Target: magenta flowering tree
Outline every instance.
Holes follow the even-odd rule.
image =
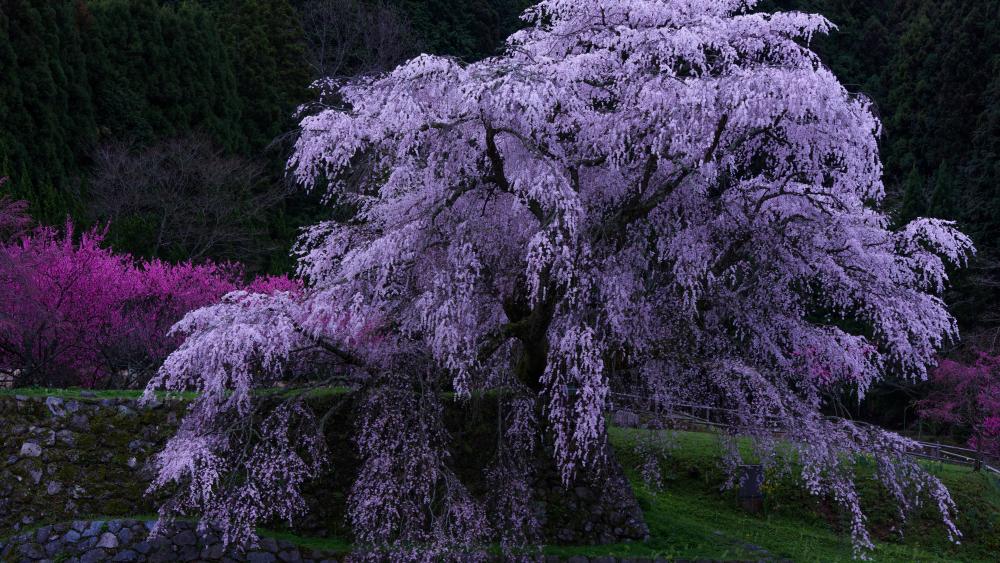
[[[83,233],[75,243],[72,225],[68,225],[64,234],[53,228],[40,228],[28,236],[0,246],[3,267],[0,272],[0,361],[7,370],[19,370],[20,376],[14,382],[19,385],[92,385],[108,373],[104,366],[101,343],[113,329],[127,326],[122,310],[114,306],[117,296],[135,292],[135,280],[122,274],[129,268],[127,261],[100,247],[100,231]]]
[[[266,490],[273,475],[247,475],[225,486],[225,457],[246,450],[228,421],[251,412],[250,390],[279,378],[297,349],[319,348],[338,358],[369,394],[359,425],[364,476],[352,491],[351,516],[358,537],[369,543],[451,541],[466,544],[513,528],[500,522],[530,522],[519,503],[497,502],[507,513],[480,516],[440,452],[439,389],[451,389],[460,399],[480,390],[505,388],[517,398],[497,439],[503,444],[490,474],[503,479],[508,492],[527,482],[525,456],[547,435],[565,483],[600,462],[605,438],[604,409],[611,390],[623,385],[661,401],[696,401],[729,409],[738,433],[753,435],[766,465],[798,460],[806,488],[837,501],[849,512],[858,553],[872,546],[852,480],[857,455],[876,455],[879,477],[905,514],[928,494],[953,535],[953,504],[944,487],[905,456],[912,443],[899,436],[821,415],[824,397],[834,389],[853,388],[859,397],[886,373],[921,380],[942,341],[956,335],[955,323],[938,296],[947,281],[946,265],[962,263],[973,245],[948,222],[923,218],[895,231],[880,206],[884,197],[877,143],[880,127],[867,99],[847,91],[808,47],[809,38],[832,28],[820,15],[753,13],[753,0],[544,0],[524,14],[531,26],[509,38],[505,55],[468,65],[446,57],[420,56],[385,74],[354,79],[337,92],[343,104],[306,117],[290,168],[301,182],[359,210],[350,222],[324,222],[306,231],[297,250],[307,287],[300,296],[238,296],[190,315],[174,329],[189,336],[149,388],[195,387],[203,392],[181,431],[160,458],[160,484],[173,480],[192,483],[185,509],[201,510],[237,539],[253,536],[249,522],[291,511],[299,500],[296,482],[317,470],[323,457],[286,451],[300,478],[280,480],[285,505],[246,500],[245,490]],[[794,448],[773,448],[779,431]],[[436,490],[453,502],[432,504]],[[420,399],[389,399],[395,392]]]
[[[1000,411],[995,410],[993,414],[983,419],[981,437],[970,439],[970,445],[979,451],[996,459],[1000,459],[1000,415]]]
[[[209,264],[170,264],[159,261],[139,261],[127,254],[118,254],[103,245],[103,230],[95,229],[77,234],[69,221],[63,230],[41,226],[6,241],[0,240],[0,369],[17,373],[15,385],[81,385],[89,387],[113,383],[120,386],[144,382],[167,355],[179,344],[179,338],[167,335],[169,329],[189,311],[213,302],[244,285],[242,271],[237,266]],[[258,291],[292,290],[295,283],[287,278],[259,278],[249,285]],[[17,222],[9,222],[23,231],[27,226],[26,216],[19,212]]]
[[[981,351],[973,362],[966,364],[951,360],[942,360],[932,374],[930,381],[931,393],[917,405],[922,417],[962,427],[970,431],[969,446],[977,450],[976,470],[980,470],[983,454],[1000,458],[1000,358]]]

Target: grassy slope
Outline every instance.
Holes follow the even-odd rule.
[[[639,457],[634,450],[638,431],[612,428],[611,440],[642,505],[651,534],[649,542],[598,546],[543,546],[542,553],[567,557],[574,555],[650,558],[721,559],[787,558],[799,562],[825,562],[851,561],[852,549],[845,522],[823,503],[805,493],[790,480],[778,480],[769,484],[765,515],[748,515],[738,508],[734,494],[719,491],[724,476],[718,462],[720,450],[716,437],[708,433],[682,432],[673,437],[676,446],[662,464],[665,488],[656,492],[645,485],[638,474]],[[905,541],[900,542],[894,534],[884,534],[873,555],[876,561],[996,561],[1000,548],[1000,485],[993,478],[956,466],[935,464],[927,467],[950,488],[960,508],[959,526],[967,536],[961,545],[950,544],[937,515],[930,509],[917,514],[905,531]],[[895,518],[874,481],[865,478],[863,467],[859,485],[875,534]],[[346,546],[342,540],[300,538],[286,533],[277,536],[313,547],[343,551]]]
[[[785,557],[798,561],[849,561],[852,553],[845,521],[828,504],[806,494],[789,479],[773,479],[764,485],[768,495],[764,516],[751,516],[737,508],[735,493],[719,491],[724,477],[718,463],[720,450],[715,436],[704,433],[677,433],[674,438],[677,446],[663,462],[664,489],[653,491],[643,483],[636,470],[640,460],[634,451],[637,434],[642,431],[611,429],[612,442],[643,506],[652,539],[643,545],[625,545],[546,550],[556,554],[625,555],[695,558],[758,558],[765,554],[748,549],[747,543],[763,548],[773,557]],[[957,466],[935,465],[928,468],[945,482],[959,505],[959,526],[967,534],[962,546],[949,543],[938,516],[929,508],[918,513],[904,531],[905,541],[900,542],[897,535],[886,532],[895,518],[881,488],[861,470],[859,486],[871,526],[881,538],[873,557],[879,561],[996,561],[1000,547],[1000,487],[994,479]]]

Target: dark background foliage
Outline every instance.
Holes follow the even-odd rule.
[[[309,64],[310,45],[302,27],[307,11],[323,4],[339,11],[349,4],[379,22],[380,10],[391,10],[407,28],[382,39],[410,44],[394,53],[398,59],[424,50],[471,60],[496,52],[517,22],[524,0],[391,0],[91,0],[0,0],[0,171],[11,180],[2,189],[14,197],[30,201],[32,215],[47,223],[61,222],[67,214],[99,220],[111,218],[89,205],[96,158],[102,146],[127,143],[138,150],[190,137],[212,143],[211,153],[251,159],[265,171],[255,188],[259,197],[279,192],[284,199],[268,211],[267,225],[255,225],[256,247],[212,257],[246,261],[252,269],[276,272],[291,268],[286,255],[298,227],[314,219],[316,203],[284,184],[283,167],[296,122],[295,109],[313,97],[308,85],[320,75]],[[178,259],[155,245],[155,225],[144,216],[114,217],[111,240],[117,248],[141,255]],[[364,50],[365,46],[350,44],[351,56],[337,71],[344,76],[400,62]]]

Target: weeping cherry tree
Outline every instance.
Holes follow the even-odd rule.
[[[544,0],[523,15],[530,26],[508,38],[504,55],[469,64],[442,56],[418,56],[389,73],[355,78],[330,97],[342,103],[304,118],[290,170],[308,189],[323,190],[328,200],[357,210],[349,220],[321,222],[305,231],[296,250],[306,288],[300,295],[231,293],[222,303],[189,314],[174,330],[188,336],[149,388],[196,388],[200,393],[178,433],[158,459],[156,487],[175,480],[186,484],[162,514],[194,509],[236,541],[251,537],[254,524],[272,517],[291,518],[305,507],[299,487],[328,463],[318,434],[323,415],[290,400],[259,421],[265,431],[246,432],[253,409],[251,390],[287,376],[303,350],[335,357],[362,389],[357,442],[363,466],[351,492],[349,514],[358,540],[374,544],[399,542],[466,545],[531,526],[526,458],[546,439],[566,484],[599,463],[607,451],[604,413],[611,390],[626,389],[666,405],[683,400],[727,409],[734,435],[750,436],[765,466],[794,468],[810,493],[834,499],[847,512],[859,556],[872,546],[853,480],[858,457],[874,456],[877,476],[904,516],[924,501],[934,503],[955,538],[954,505],[943,486],[905,455],[912,442],[885,431],[823,416],[824,401],[847,390],[859,399],[873,383],[888,376],[922,379],[941,342],[956,336],[956,325],[939,296],[947,282],[946,267],[961,264],[973,249],[969,239],[944,221],[922,218],[896,230],[881,207],[884,197],[877,141],[881,127],[867,98],[847,91],[809,48],[810,37],[834,27],[818,14],[755,12],[755,0]],[[443,390],[459,399],[490,389],[505,389],[510,397],[497,456],[488,473],[509,496],[483,508],[450,470],[440,412]],[[729,466],[739,463],[735,440],[727,441]]]

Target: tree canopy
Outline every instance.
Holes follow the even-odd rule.
[[[290,166],[297,179],[358,210],[348,221],[324,221],[305,232],[297,251],[307,288],[302,295],[238,295],[188,316],[177,328],[189,336],[149,388],[195,385],[202,394],[160,459],[158,484],[191,479],[174,508],[197,508],[232,538],[245,538],[259,519],[292,514],[302,506],[296,487],[323,463],[311,437],[303,456],[288,444],[293,420],[311,419],[301,403],[275,412],[268,440],[248,449],[230,425],[251,410],[250,389],[287,375],[297,350],[319,348],[336,357],[369,394],[359,425],[364,474],[352,490],[351,515],[358,537],[372,543],[427,541],[473,543],[491,532],[437,449],[435,391],[451,390],[464,399],[475,391],[504,388],[517,397],[522,436],[550,436],[565,483],[600,461],[604,437],[603,409],[609,390],[629,386],[661,401],[695,400],[730,410],[736,431],[753,436],[765,465],[797,460],[810,492],[834,497],[848,512],[857,549],[872,547],[852,479],[856,453],[876,454],[879,476],[904,514],[917,505],[917,493],[929,494],[953,534],[952,503],[943,487],[904,454],[912,444],[896,435],[822,415],[823,399],[846,385],[859,396],[888,374],[921,379],[942,343],[956,334],[956,324],[940,297],[947,281],[946,266],[963,264],[973,244],[947,221],[919,218],[895,230],[886,212],[878,138],[882,128],[869,99],[846,89],[807,44],[832,28],[824,17],[797,12],[759,13],[744,1],[545,0],[528,11],[529,27],[510,36],[503,55],[468,64],[449,57],[420,55],[387,74],[352,79],[336,93],[342,104],[305,118]],[[508,490],[525,480],[516,438],[498,462]],[[433,471],[417,476],[406,459],[434,460]],[[431,531],[421,527],[425,510],[445,512]],[[774,431],[782,432],[794,452],[774,447]],[[252,468],[233,480],[222,477],[243,466]],[[740,457],[733,441],[729,463],[734,469]],[[446,500],[420,504],[442,490]],[[411,513],[394,507],[425,506]]]

